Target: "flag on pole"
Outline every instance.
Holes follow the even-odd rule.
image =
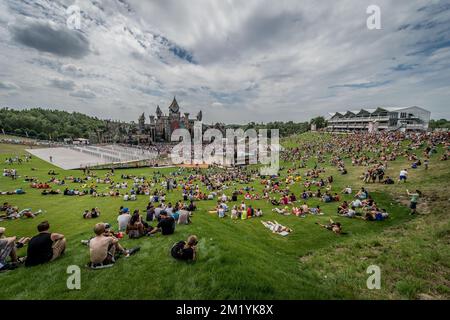
[[[7,135],[6,134],[3,128],[2,127],[2,131],[3,135]]]
[[[25,130],[26,136],[28,139],[29,136],[27,131]]]

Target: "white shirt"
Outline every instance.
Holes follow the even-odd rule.
[[[131,216],[128,212],[127,214],[123,214],[119,215],[117,219],[119,227],[119,231],[125,231],[130,219],[131,219]]]

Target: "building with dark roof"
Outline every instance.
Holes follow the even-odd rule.
[[[348,110],[341,112],[329,113],[326,118],[328,122],[327,131],[338,132],[365,131],[373,132],[390,130],[389,131],[397,130],[404,131],[424,131],[428,130],[429,123],[431,116],[431,112],[419,107],[396,108],[387,108],[381,107],[373,109]]]

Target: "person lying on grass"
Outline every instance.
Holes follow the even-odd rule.
[[[188,237],[187,241],[180,241],[174,244],[171,249],[171,256],[178,260],[188,261],[192,261],[196,260],[197,256],[197,248],[198,240],[197,236],[193,235],[192,235]]]
[[[274,233],[280,233],[284,232],[291,233],[293,230],[280,224],[276,221],[274,219],[274,222],[270,221],[261,221],[261,222],[265,227],[269,229]]]
[[[21,195],[27,193],[21,188],[19,188],[13,191],[0,191],[0,195]]]
[[[158,224],[156,228],[152,229],[148,234],[152,235],[156,233],[161,232],[162,235],[169,235],[174,233],[175,229],[175,221],[172,217],[167,215],[167,212],[163,211],[161,211],[160,216],[161,219]]]
[[[338,214],[339,215],[343,217],[345,217],[352,218],[356,216],[356,209],[353,205],[351,208],[348,208],[348,207],[339,211]]]
[[[61,191],[59,189],[55,190],[50,190],[44,189],[41,194],[44,195],[54,195],[61,194]]]
[[[116,252],[123,254],[126,258],[140,250],[140,248],[138,247],[128,250],[124,248],[119,244],[119,240],[111,234],[111,233],[106,227],[106,223],[97,223],[94,228],[95,237],[90,239],[89,244],[90,260],[89,267],[97,267],[100,265],[107,265],[115,263],[116,257],[117,259]]]
[[[272,209],[272,211],[276,212],[283,215],[290,215],[289,209],[286,205],[285,207],[281,209],[277,208]]]
[[[33,213],[31,209],[29,208],[25,209],[24,209],[18,213],[18,216],[21,218],[34,218],[40,214],[44,212],[40,209],[37,211]]]
[[[338,235],[341,234],[342,234],[342,227],[340,223],[339,222],[335,222],[331,219],[330,218],[330,223],[325,225],[318,222],[316,222],[316,224],[328,230],[329,230]]]
[[[17,268],[19,264],[23,262],[23,259],[19,258],[17,254],[16,250],[22,247],[27,244],[30,238],[20,238],[17,242],[17,237],[5,237],[6,230],[4,227],[0,227],[0,271],[9,270]],[[10,258],[10,262],[7,262],[8,257]]]
[[[65,238],[63,234],[49,232],[50,226],[48,221],[42,221],[37,227],[39,233],[30,240],[29,243],[27,253],[27,258],[25,262],[25,266],[28,267],[46,263],[54,260],[61,256],[64,252],[66,247],[66,242]]]
[[[385,209],[382,209],[380,210],[375,207],[372,209],[367,211],[364,217],[355,216],[356,218],[360,218],[367,221],[382,221],[388,218],[390,216],[389,215]]]
[[[0,219],[8,219],[12,220],[22,218],[35,218],[35,217],[44,212],[41,210],[39,210],[33,213],[31,209],[27,208],[20,211],[19,211],[18,207],[11,207],[6,210],[4,214],[0,216]]]

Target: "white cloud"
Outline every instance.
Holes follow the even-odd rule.
[[[188,1],[76,0],[83,12],[82,28],[77,34],[64,29],[66,17],[61,2],[67,5],[74,1],[53,2],[38,0],[31,3],[8,0],[0,4],[0,21],[8,22],[0,25],[0,76],[3,83],[12,83],[21,88],[20,94],[2,96],[3,103],[14,107],[38,105],[76,110],[102,117],[134,121],[142,111],[152,114],[159,103],[164,112],[175,94],[183,111],[195,114],[202,108],[205,121],[239,122],[285,120],[304,121],[313,116],[346,108],[374,107],[380,105],[420,105],[431,110],[436,117],[450,117],[448,109],[450,74],[450,8],[445,1],[424,1],[409,2],[378,0],[382,13],[382,30],[369,31],[366,27],[366,8],[372,1],[344,0],[338,2],[250,0],[246,1],[196,0]],[[80,103],[81,99],[89,99],[89,106]]]

